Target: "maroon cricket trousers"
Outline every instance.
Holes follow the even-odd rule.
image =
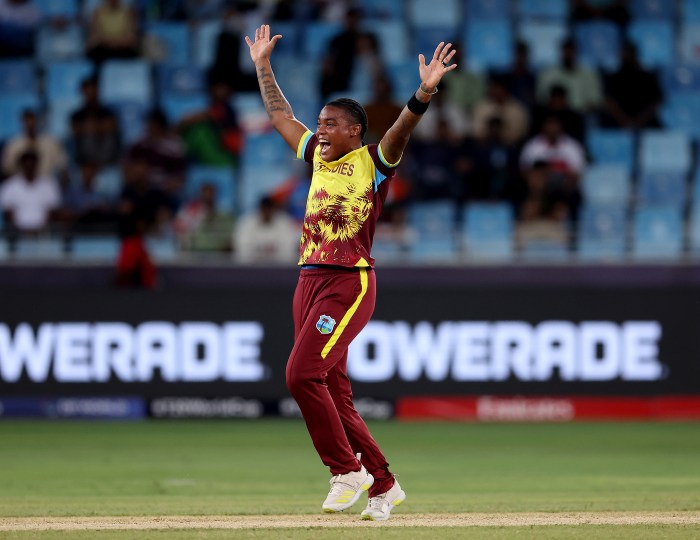
[[[321,459],[334,475],[358,471],[361,467],[355,456],[358,452],[362,454],[362,463],[375,480],[369,492],[370,497],[389,491],[394,482],[388,463],[353,404],[351,385],[347,373],[348,346],[370,319],[374,309],[376,297],[376,283],[373,269],[321,268],[301,269],[293,303],[293,312],[295,331],[295,342],[287,364],[286,373],[287,386],[300,408],[313,443]]]

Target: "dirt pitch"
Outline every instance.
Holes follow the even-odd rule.
[[[316,515],[183,516],[99,517],[32,517],[0,518],[0,531],[119,530],[213,529],[243,529],[368,527],[463,527],[564,525],[700,525],[700,512],[573,512],[569,513],[501,513],[497,514],[477,513],[447,514],[395,514],[390,521],[382,523],[361,521],[358,514]]]

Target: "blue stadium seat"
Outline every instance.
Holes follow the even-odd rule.
[[[633,18],[640,19],[651,19],[656,20],[660,19],[671,20],[675,17],[675,2],[667,0],[631,0],[630,10]]]
[[[700,94],[695,91],[682,91],[668,93],[661,110],[661,119],[664,125],[668,128],[683,132],[695,138],[695,140],[700,140]]]
[[[694,64],[700,63],[700,23],[686,23],[681,25],[680,30],[679,44],[680,52],[680,61],[685,63]]]
[[[466,249],[466,257],[471,260],[510,260],[513,256],[513,246],[514,220],[512,208],[504,203],[467,203],[463,210],[463,232]]]
[[[700,209],[694,208],[691,214],[688,225],[689,249],[691,255],[697,258],[700,254]]]
[[[681,211],[675,208],[661,207],[646,207],[638,210],[634,217],[634,230],[632,248],[632,257],[637,260],[671,260],[681,257],[683,241],[683,223]]]
[[[641,134],[639,164],[642,172],[674,172],[686,175],[690,170],[691,160],[691,146],[689,136],[681,132],[654,130],[646,130]]]
[[[294,22],[274,22],[271,26],[271,33],[274,35],[278,34],[282,35],[282,39],[278,41],[275,47],[275,54],[295,56],[299,54],[301,44],[300,42],[302,33],[298,25]],[[248,30],[246,34],[253,38],[258,21],[256,20],[252,26]]]
[[[292,174],[288,166],[281,166],[277,165],[263,168],[257,167],[245,167],[241,169],[241,186],[239,192],[241,196],[241,202],[239,206],[239,211],[243,214],[247,213],[257,208],[261,197],[268,194],[286,181]]]
[[[510,0],[467,0],[466,9],[466,16],[469,18],[478,20],[491,19],[499,19],[508,18],[511,14],[511,4]]]
[[[20,95],[14,95],[4,96],[0,98],[0,142],[15,136],[22,131],[21,114],[26,109],[38,109],[40,104],[38,96],[30,93]]]
[[[0,63],[0,96],[22,96],[28,93],[35,94],[38,88],[37,79],[33,62],[30,60],[2,60]]]
[[[700,0],[682,0],[681,9],[681,20],[691,22],[700,22]]]
[[[107,262],[116,260],[120,247],[119,239],[113,235],[111,236],[78,236],[72,239],[70,250],[70,257],[77,261],[103,261]]]
[[[560,21],[543,21],[539,20],[525,19],[520,22],[518,29],[519,38],[527,44],[529,48],[530,58],[531,65],[538,69],[555,65],[559,62],[560,50],[560,45],[566,38],[568,34],[567,28],[564,22]]]
[[[215,59],[217,42],[222,28],[220,21],[207,21],[199,23],[193,31],[192,39],[193,55],[193,62],[195,66],[201,69],[208,69],[213,63]]]
[[[123,102],[133,102],[140,103],[146,107],[151,105],[153,95],[150,66],[147,62],[140,60],[110,60],[105,62],[100,74],[100,88],[101,98],[108,104]]]
[[[665,206],[674,208],[683,209],[686,201],[686,176],[678,173],[672,173],[654,172],[652,173],[645,173],[640,176],[637,186],[637,196],[638,206]]]
[[[440,26],[456,29],[463,19],[460,0],[409,0],[407,7],[407,19],[410,26],[414,28],[433,27]]]
[[[594,22],[577,23],[574,27],[574,36],[581,61],[591,67],[602,68],[608,70],[613,70],[617,68],[619,63],[619,52],[621,43],[620,32],[617,26],[611,22],[598,21]]]
[[[46,66],[45,79],[45,88],[47,100],[51,106],[54,100],[65,99],[74,99],[80,97],[80,86],[82,81],[92,75],[94,70],[93,65],[89,62],[85,60],[76,60],[68,62],[60,62],[52,63]]]
[[[400,20],[392,21],[368,21],[363,24],[363,28],[368,31],[374,33],[378,40],[381,58],[386,65],[394,65],[413,58],[409,53],[409,33],[404,23]],[[443,34],[438,40],[433,43],[431,53],[440,41],[447,39],[447,34]],[[418,36],[414,36],[414,39],[424,35],[425,30],[421,30]]]
[[[217,197],[217,203],[219,210],[231,212],[234,210],[236,187],[235,177],[233,169],[229,167],[211,166],[196,165],[189,168],[187,172],[184,193],[185,200],[191,199],[197,196],[202,185],[209,183],[216,185]]]
[[[455,203],[451,201],[435,201],[433,202],[414,203],[408,210],[408,224],[415,233],[415,237],[409,248],[410,260],[424,262],[441,262],[454,261],[456,257],[455,227],[456,215]]]
[[[512,63],[513,37],[509,20],[491,20],[477,21],[471,20],[467,23],[466,36],[467,61],[470,67],[478,71],[494,69],[505,69]]]
[[[621,260],[625,257],[626,237],[626,211],[620,207],[592,206],[585,206],[582,211],[578,223],[578,230],[577,255],[580,260]]]
[[[36,57],[40,64],[48,67],[52,62],[59,61],[83,58],[84,52],[85,37],[82,27],[76,23],[62,28],[58,28],[48,25],[42,26],[38,31],[36,37]]]
[[[193,65],[185,66],[176,66],[162,65],[157,68],[158,90],[160,96],[200,94],[206,90],[206,86],[204,76],[202,70]]]
[[[171,237],[160,237],[148,236],[145,241],[146,247],[150,256],[156,264],[173,262],[177,257],[177,247],[175,238]]]
[[[157,59],[157,63],[176,66],[186,66],[190,64],[190,33],[186,23],[166,22],[153,22],[148,25],[145,32],[144,38]]]
[[[70,134],[70,115],[81,106],[81,98],[77,95],[70,97],[55,98],[50,100],[48,109],[47,124],[47,128],[49,133],[60,140],[66,140]]]
[[[564,20],[568,17],[569,11],[569,7],[568,0],[518,0],[517,9],[520,16],[524,18],[540,18]]]
[[[662,70],[661,84],[666,92],[685,91],[700,91],[700,66],[696,65],[677,64],[669,67]]]
[[[606,206],[611,207],[626,208],[629,202],[631,189],[630,172],[625,166],[615,165],[593,165],[586,170],[581,181],[581,186],[583,197],[587,204],[598,206]]]
[[[333,37],[342,31],[342,27],[339,23],[316,22],[312,22],[307,24],[302,37],[302,55],[309,60],[310,63],[321,58],[326,54],[328,45]],[[295,66],[300,65],[296,61]]]
[[[112,167],[106,167],[99,170],[95,178],[94,186],[95,192],[99,193],[111,198],[116,199],[120,194],[123,188],[123,178],[119,167],[114,166]]]
[[[388,67],[389,74],[393,85],[395,99],[400,99],[405,96],[414,93],[418,87],[420,80],[415,60],[410,60],[398,65]]]
[[[161,98],[160,105],[164,112],[169,122],[173,124],[178,122],[188,115],[204,110],[208,105],[208,99],[203,93],[198,95],[182,96],[166,96]]]
[[[624,166],[628,171],[632,171],[635,162],[634,143],[634,138],[632,132],[625,130],[592,128],[588,131],[587,138],[587,146],[591,154],[594,163],[598,165],[617,165]]]
[[[674,60],[675,39],[672,22],[667,20],[638,20],[632,22],[628,30],[629,39],[637,46],[641,64],[648,69],[654,69],[672,64]]]
[[[136,141],[144,134],[145,123],[145,118],[148,112],[148,107],[139,102],[129,101],[122,101],[110,104],[117,116],[123,140],[125,144],[129,145]]]
[[[55,17],[62,17],[70,19],[76,18],[79,12],[78,5],[78,0],[35,0],[35,3],[44,17],[52,18]]]
[[[413,37],[413,47],[411,60],[420,53],[424,54],[427,59],[431,58],[436,46],[442,41],[454,43],[459,40],[460,36],[456,35],[454,29],[450,27],[424,27]],[[404,56],[403,61],[408,60]]]
[[[376,19],[404,20],[404,10],[405,2],[402,0],[361,0],[360,5],[365,18]]]
[[[275,132],[264,134],[247,134],[245,140],[244,150],[241,163],[244,168],[253,168],[258,167],[262,168],[273,165],[282,165],[291,161],[294,157],[293,152],[280,136]]]
[[[64,243],[61,239],[53,238],[20,238],[15,245],[14,258],[20,261],[44,261],[61,259],[64,255]]]
[[[520,260],[529,262],[548,263],[559,263],[567,261],[571,258],[571,253],[566,239],[529,239],[521,241],[518,252]]]

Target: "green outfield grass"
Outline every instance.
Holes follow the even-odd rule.
[[[302,422],[290,420],[255,421],[104,423],[80,422],[0,422],[0,516],[201,515],[273,514],[317,514],[328,487],[329,474],[319,462]],[[632,423],[504,425],[378,422],[370,425],[410,498],[396,513],[619,511],[700,511],[700,425],[692,423]],[[629,538],[700,537],[697,526],[630,527]],[[62,532],[0,533],[0,537],[11,538],[128,538],[129,533],[92,531],[89,535]],[[482,528],[483,538],[529,537],[547,538],[553,527],[531,528]],[[234,531],[177,532],[176,531],[139,533],[139,538],[233,538]],[[308,531],[269,530],[266,537],[256,531],[236,531],[236,538],[312,538]],[[609,527],[600,525],[577,537],[583,527],[561,527],[560,532],[572,530],[566,538],[610,538]],[[314,531],[313,538],[338,538],[338,530]],[[399,538],[400,530],[384,530],[382,538]],[[417,530],[407,538],[423,538],[428,531]],[[458,537],[456,530],[446,530],[440,538]],[[362,538],[375,538],[376,531],[363,531]],[[644,536],[641,531],[657,531],[656,535]],[[351,512],[359,512],[364,504],[360,503]],[[352,538],[359,530],[342,536]],[[626,527],[611,528],[620,532]]]

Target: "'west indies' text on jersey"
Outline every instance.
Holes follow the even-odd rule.
[[[380,145],[365,145],[332,162],[326,162],[320,156],[320,148],[316,135],[308,130],[300,140],[297,151],[297,157],[313,165],[312,181],[307,199],[305,216],[301,236],[299,265],[312,264],[325,264],[349,267],[373,267],[374,261],[370,254],[376,223],[386,198],[389,186],[388,179],[393,177],[397,163],[391,164],[383,157]]]

